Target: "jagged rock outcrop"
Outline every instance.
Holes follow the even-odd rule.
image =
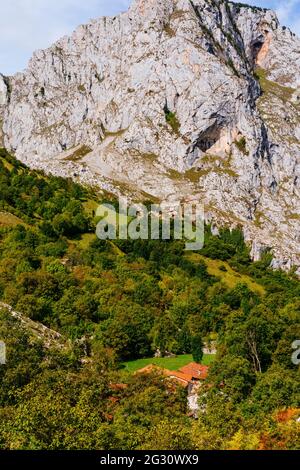
[[[271,11],[239,5],[222,0],[134,0],[129,11],[116,17],[100,18],[80,27],[69,37],[65,37],[46,50],[35,52],[26,71],[11,78],[9,82],[10,98],[5,111],[3,128],[6,147],[29,166],[39,167],[56,174],[69,175],[106,189],[129,194],[149,195],[171,203],[177,199],[202,200],[206,207],[206,217],[216,226],[226,223],[243,226],[246,239],[252,242],[252,253],[255,260],[269,247],[273,249],[276,267],[300,266],[299,244],[300,64],[300,40],[289,30],[280,26],[275,14]]]
[[[5,109],[8,103],[8,80],[1,73],[0,75],[0,145],[4,145],[2,126],[3,128],[3,117]]]
[[[55,331],[50,329],[41,323],[32,320],[21,313],[14,310],[10,305],[0,302],[0,310],[3,310],[7,312],[14,318],[29,332],[36,338],[41,341],[46,348],[53,348],[64,349],[68,347],[66,339],[59,333]]]

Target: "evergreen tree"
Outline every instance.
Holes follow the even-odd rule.
[[[198,333],[197,335],[193,336],[191,341],[192,355],[195,362],[200,363],[202,363],[201,362],[203,358],[203,342],[201,337]]]

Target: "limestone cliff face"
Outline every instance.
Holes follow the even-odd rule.
[[[80,27],[69,37],[64,37],[47,50],[37,51],[33,56],[26,71],[9,79],[9,100],[7,96],[7,83],[0,78],[0,102],[6,103],[3,128],[6,147],[29,166],[42,168],[57,174],[73,176],[91,184],[120,193],[156,196],[171,206],[174,200],[198,199],[205,202],[207,219],[219,224],[241,225],[253,248],[253,256],[256,260],[267,246],[272,248],[275,256],[274,266],[289,268],[294,264],[300,266],[299,242],[300,83],[300,40],[289,30],[281,27],[274,12],[239,5],[222,0],[134,0],[129,11],[116,17],[100,18]]]
[[[3,125],[3,118],[6,106],[7,106],[8,102],[9,93],[8,92],[8,81],[4,76],[0,74],[0,145],[4,145],[3,136],[4,138],[2,129]]]

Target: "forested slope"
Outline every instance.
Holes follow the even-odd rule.
[[[299,425],[296,420],[300,413],[299,392],[299,367],[291,363],[292,342],[300,337],[299,315],[300,299],[299,281],[293,275],[269,270],[270,258],[268,254],[261,262],[252,263],[240,232],[223,229],[219,237],[213,237],[207,226],[205,248],[199,253],[187,253],[181,241],[101,241],[96,238],[94,211],[101,198],[94,193],[70,181],[31,171],[1,149],[0,158],[0,299],[24,315],[61,333],[69,346],[63,350],[48,349],[4,309],[1,314],[0,337],[7,344],[7,364],[0,366],[1,387],[0,392],[0,447],[17,449],[64,448],[142,449],[227,448],[300,448]],[[190,353],[197,338],[207,342],[216,340],[218,352],[200,398],[206,411],[195,421],[187,417],[185,391],[154,375],[140,378],[123,370],[121,365],[124,360],[153,356],[154,352]]]

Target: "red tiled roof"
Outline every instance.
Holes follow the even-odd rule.
[[[150,364],[145,367],[136,371],[135,374],[149,374],[153,372],[157,372],[162,374],[163,375],[172,379],[174,379],[184,386],[188,386],[189,380],[190,382],[190,377],[178,371],[172,371],[158,366],[153,364]]]
[[[179,371],[172,371],[165,369],[163,370],[163,374],[172,379],[174,379],[181,383],[184,386],[188,386],[188,385],[190,381],[190,376],[183,373]]]
[[[180,372],[189,376],[190,376],[190,380],[195,379],[203,379],[203,380],[207,378],[208,370],[209,370],[208,366],[206,366],[193,362],[179,369],[179,373]]]
[[[155,371],[160,372],[167,377],[175,380],[185,387],[194,379],[200,379],[205,380],[207,377],[209,367],[193,362],[183,367],[177,371],[173,371],[166,369],[160,367],[152,364],[150,364],[143,368],[135,372],[135,374],[143,374],[143,373],[147,374]]]

